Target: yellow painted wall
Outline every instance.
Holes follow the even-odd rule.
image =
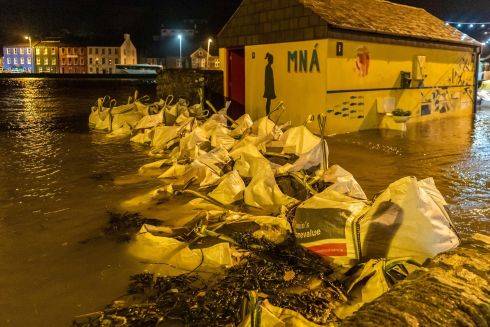
[[[342,133],[365,129],[379,128],[387,124],[382,124],[383,116],[377,113],[377,99],[388,97],[395,97],[395,107],[411,111],[413,115],[408,124],[416,122],[455,116],[472,114],[473,104],[474,65],[471,52],[405,46],[329,39],[328,44],[328,52],[327,87],[328,91],[391,88],[400,88],[400,72],[405,71],[413,73],[415,57],[420,56],[426,56],[425,72],[427,76],[423,83],[427,88],[369,91],[356,91],[344,93],[327,94],[327,113],[329,124],[329,133]],[[358,53],[369,53],[369,68],[364,71],[355,64],[358,60]],[[421,103],[428,103],[432,114],[421,116]],[[336,56],[337,42],[343,42],[343,56]],[[418,82],[413,81],[412,87],[419,86]],[[459,85],[471,85],[470,87],[458,86]]]
[[[325,92],[326,88],[327,52],[327,40],[310,41],[250,46],[245,48],[246,92],[245,102],[247,111],[254,120],[265,115],[266,100],[263,96],[265,87],[265,69],[267,64],[266,53],[272,54],[274,58],[273,69],[274,75],[276,99],[272,101],[272,109],[281,101],[285,103],[286,109],[279,119],[283,122],[290,120],[296,124],[302,123],[309,113],[321,113],[325,108],[326,101]],[[293,67],[288,73],[288,51],[307,51],[308,65],[307,72],[294,71]],[[314,67],[313,72],[309,71],[312,53],[316,46],[318,55],[320,72]],[[278,117],[274,114],[273,118]]]
[[[385,122],[384,116],[377,113],[377,100],[387,97],[395,97],[395,107],[413,112],[409,123],[462,115],[472,115],[473,104],[474,65],[471,50],[465,51],[447,50],[376,43],[329,39],[253,46],[245,46],[246,94],[246,111],[255,119],[265,115],[264,80],[265,80],[266,54],[271,53],[274,57],[273,70],[274,74],[276,98],[272,103],[272,108],[283,100],[287,108],[280,118],[281,123],[290,120],[295,125],[302,124],[309,114],[327,113],[329,134],[343,133],[366,129],[393,127]],[[400,71],[412,72],[416,56],[426,56],[424,85],[431,88],[400,89]],[[288,52],[306,50],[309,66],[313,49],[317,50],[319,57],[320,71],[288,71]],[[358,53],[369,53],[369,69],[360,69]],[[421,103],[428,103],[431,113],[427,115],[421,116]],[[337,56],[336,49],[339,41],[343,42],[343,56]],[[220,61],[226,65],[226,49],[220,49]],[[225,78],[225,91],[227,83],[227,68],[223,66]],[[378,89],[388,88],[393,90],[361,91],[367,89]],[[352,91],[340,93],[327,93],[327,91]],[[412,87],[417,86],[418,82],[413,82]]]

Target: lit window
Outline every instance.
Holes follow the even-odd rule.
[[[26,54],[31,54],[31,48],[27,48],[26,50]]]
[[[112,59],[109,59],[109,65],[112,65]]]
[[[36,63],[37,65],[41,65],[41,59],[40,58],[36,58]]]
[[[52,61],[52,65],[55,66],[56,64],[56,58],[53,58]]]
[[[22,56],[24,53],[24,49],[22,48],[21,49],[20,47],[19,52]]]
[[[40,48],[36,48],[36,55],[40,55]]]
[[[43,71],[42,65],[40,68],[39,66],[39,72],[42,73]]]
[[[13,61],[14,65],[17,65],[18,63],[17,58],[14,58]]]
[[[44,58],[44,65],[49,65],[49,59],[48,58]]]
[[[48,49],[46,48],[44,48],[44,55],[48,55]]]
[[[24,65],[24,59],[22,56],[20,59],[20,64],[23,65]]]
[[[11,64],[11,59],[9,58],[7,58],[7,64],[11,65],[9,64]]]
[[[51,54],[54,55],[56,54],[55,49],[56,48],[52,48],[51,50]]]
[[[8,48],[6,48],[6,54],[10,54],[10,49]]]
[[[31,57],[28,57],[27,60],[27,64],[30,65],[31,65],[32,61],[31,62]]]
[[[13,54],[17,54],[17,48],[14,48],[13,50]]]

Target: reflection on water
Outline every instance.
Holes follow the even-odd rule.
[[[125,245],[112,243],[99,236],[106,219],[106,211],[114,207],[130,194],[148,185],[115,186],[111,178],[134,172],[142,164],[151,161],[141,149],[131,147],[127,142],[107,141],[99,135],[91,135],[87,129],[88,109],[98,96],[109,94],[123,101],[137,87],[141,94],[152,94],[152,87],[135,82],[22,79],[0,80],[0,239],[0,325],[25,326],[48,326],[67,325],[73,315],[94,311],[124,293],[128,275],[142,268],[126,255]],[[419,178],[433,176],[439,188],[448,201],[456,224],[464,235],[477,231],[488,233],[490,224],[488,208],[489,190],[489,126],[490,110],[481,110],[475,120],[461,118],[413,126],[406,134],[384,131],[368,131],[329,138],[331,162],[339,164],[354,174],[369,196],[383,190],[390,182],[407,175],[413,175]]]

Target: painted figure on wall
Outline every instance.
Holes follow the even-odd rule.
[[[357,50],[356,69],[360,77],[364,77],[368,75],[369,71],[370,60],[370,56],[368,48],[365,45]]]
[[[265,69],[265,88],[263,98],[267,99],[266,104],[266,113],[268,116],[270,112],[271,102],[272,100],[277,98],[276,97],[274,83],[274,75],[272,67],[273,61],[273,55],[269,53],[267,53],[265,58],[268,62]]]

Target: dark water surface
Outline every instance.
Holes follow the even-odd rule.
[[[108,141],[99,135],[89,134],[87,127],[89,108],[97,97],[108,94],[123,100],[138,87],[140,93],[153,95],[152,87],[137,81],[46,80],[40,79],[0,79],[0,326],[68,326],[73,316],[98,310],[111,301],[124,294],[129,275],[142,269],[126,254],[125,246],[100,237],[100,231],[107,219],[106,211],[116,206],[139,186],[113,186],[112,177],[135,172],[140,165],[151,161],[141,148],[133,147],[127,142]],[[368,131],[329,138],[330,162],[339,164],[354,174],[369,196],[383,189],[390,183],[401,177],[412,175],[422,178],[432,176],[449,203],[456,224],[463,236],[476,232],[489,234],[490,164],[490,109],[481,109],[475,118],[458,118],[412,126],[407,133],[379,131]]]

